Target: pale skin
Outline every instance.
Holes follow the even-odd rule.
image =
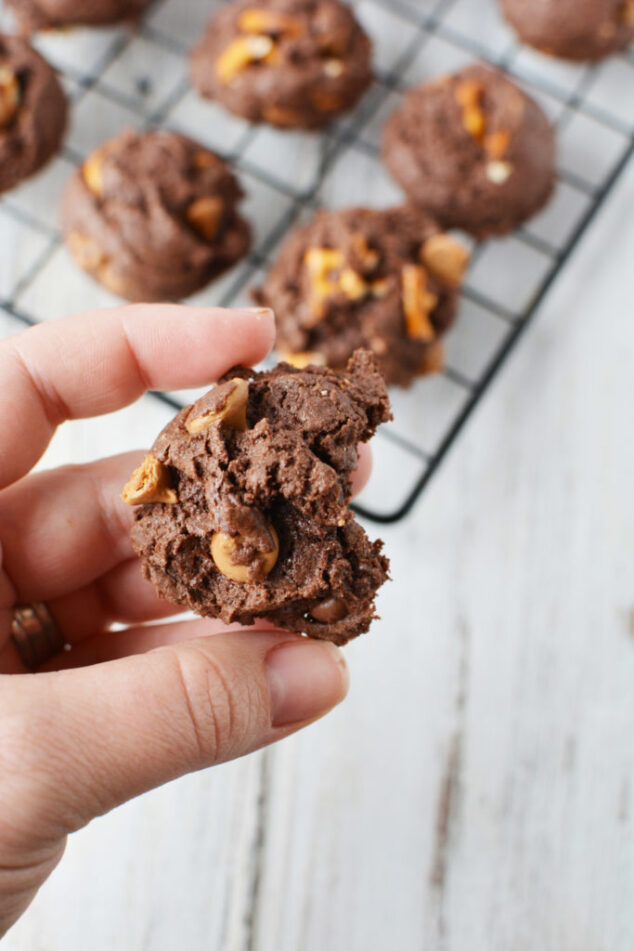
[[[274,329],[271,311],[137,305],[79,315],[32,329],[0,343],[0,655],[0,937],[19,918],[61,858],[68,834],[132,797],[186,773],[232,759],[284,737],[320,717],[344,698],[348,683],[345,662],[336,647],[263,625],[230,631],[216,621],[171,619],[178,609],[159,599],[143,577],[128,540],[133,511],[120,500],[120,489],[144,453],[130,453],[88,464],[29,474],[63,420],[101,415],[132,403],[147,390],[208,385],[235,364],[255,364],[272,346]],[[26,672],[9,634],[14,604],[45,600],[71,648],[33,674]],[[363,451],[354,486],[359,489],[369,470],[368,454]],[[123,631],[109,630],[115,621],[127,625]],[[166,623],[147,626],[147,622],[165,618]]]

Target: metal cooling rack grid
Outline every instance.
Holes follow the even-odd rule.
[[[73,119],[63,152],[40,176],[5,197],[0,204],[0,227],[11,251],[0,264],[0,304],[7,318],[31,324],[90,307],[111,305],[117,301],[74,267],[61,243],[57,223],[57,201],[66,178],[94,147],[126,125],[139,128],[160,125],[189,134],[213,148],[235,165],[249,195],[244,208],[256,231],[250,258],[191,300],[195,303],[233,305],[248,301],[248,289],[263,276],[287,230],[321,203],[333,207],[362,203],[380,207],[403,199],[377,158],[381,126],[408,85],[481,58],[506,70],[542,103],[557,128],[559,151],[558,186],[550,207],[510,238],[476,245],[463,296],[459,322],[447,339],[447,366],[443,374],[421,380],[408,392],[392,391],[396,419],[376,436],[374,476],[357,505],[362,514],[379,522],[397,521],[409,511],[520,336],[634,151],[634,60],[630,52],[595,67],[579,67],[548,60],[519,45],[488,0],[357,0],[354,7],[376,44],[377,80],[356,111],[319,136],[252,127],[197,97],[186,83],[186,55],[218,1],[208,5],[197,0],[164,0],[153,7],[135,35],[118,28],[38,36],[36,44],[61,72],[73,104]],[[192,392],[156,395],[176,405],[192,399]]]

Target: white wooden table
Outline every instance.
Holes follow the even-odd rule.
[[[634,931],[634,171],[632,166],[562,275],[537,319],[407,522],[383,530],[394,579],[379,599],[383,620],[346,650],[352,673],[351,696],[331,716],[276,748],[172,784],[120,808],[71,839],[63,862],[1,946],[9,951],[514,951],[633,951]],[[135,103],[140,68],[153,80],[149,111],[173,99],[172,122],[214,148],[232,149],[245,133],[239,122],[188,92],[173,98],[186,70],[182,53],[200,32],[210,0],[162,0],[150,15],[152,25],[175,42],[158,56],[146,36],[117,58],[118,31],[85,33],[76,51],[62,36],[44,35],[38,40],[47,56],[72,75],[83,64],[107,61],[106,85]],[[149,396],[135,407],[97,421],[66,424],[46,455],[46,466],[146,446],[171,413]],[[47,230],[57,223],[57,195],[72,166],[63,155],[39,179],[11,197],[19,212],[45,226],[38,236],[24,226],[0,250],[0,298],[45,251]],[[48,318],[85,304],[88,282],[61,251],[55,251],[19,304]],[[80,156],[126,124],[135,124],[135,114],[91,88],[78,102],[67,144]],[[399,200],[386,176],[357,154],[352,175],[345,161],[324,186],[330,204]],[[490,0],[453,0],[448,23],[498,51],[510,38]],[[409,38],[385,4],[359,0],[357,10],[376,40],[377,66],[390,73]],[[595,142],[596,127],[573,121],[562,141],[564,164],[584,175],[609,156],[610,137]],[[288,201],[244,173],[258,247],[288,210]],[[464,56],[444,40],[433,39],[407,72],[409,83],[462,64]],[[599,106],[616,105],[631,120],[622,64],[614,59],[590,94]],[[290,161],[269,130],[261,129],[247,147],[246,158],[276,170]],[[296,166],[312,175],[322,149],[317,140],[298,151]],[[549,233],[561,223],[556,205],[540,226]],[[570,68],[551,61],[550,76],[563,82]],[[433,10],[432,0],[403,0],[417,9]],[[0,317],[0,332],[13,332],[16,326]],[[382,112],[367,134],[378,137]],[[531,53],[521,51],[521,60],[530,71]]]
[[[410,951],[631,951],[634,942],[634,168],[630,168],[509,364],[408,521],[383,531],[395,577],[380,599],[382,622],[346,651],[352,670],[352,694],[331,716],[273,750],[172,784],[121,808],[72,838],[63,862],[5,942],[6,951],[226,951]],[[147,397],[141,405],[96,422],[67,424],[46,456],[49,464],[142,446],[169,415],[161,405]]]

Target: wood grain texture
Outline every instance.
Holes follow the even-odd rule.
[[[624,951],[634,945],[634,842],[632,811],[634,693],[633,586],[634,360],[634,236],[628,210],[634,197],[633,169],[575,260],[410,522],[386,533],[396,581],[382,598],[383,621],[368,641],[352,646],[353,690],[349,702],[318,729],[275,750],[257,919],[257,950],[407,948],[545,951]]]
[[[64,860],[2,946],[9,951],[326,951],[630,951],[634,946],[634,460],[634,172],[632,167],[564,273],[533,326],[408,521],[381,531],[392,560],[394,581],[379,599],[382,619],[368,636],[346,649],[352,672],[351,696],[332,716],[274,749],[171,784],[122,807],[72,838]],[[171,413],[150,397],[110,417],[64,425],[42,463],[49,466],[147,445]],[[11,318],[0,318],[3,334],[17,329]],[[61,287],[51,313],[67,300]]]

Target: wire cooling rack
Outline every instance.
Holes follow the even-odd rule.
[[[378,150],[382,125],[407,86],[482,59],[505,70],[541,103],[556,128],[558,143],[558,180],[554,197],[546,210],[509,238],[477,244],[463,292],[458,323],[447,339],[447,366],[443,373],[419,380],[409,392],[392,391],[395,419],[376,436],[374,475],[356,507],[361,514],[378,522],[396,522],[409,512],[523,332],[634,152],[634,60],[631,51],[594,67],[570,65],[546,58],[520,45],[500,17],[493,0],[356,0],[354,9],[375,43],[376,81],[357,109],[320,135],[286,132],[247,124],[197,96],[187,85],[187,53],[220,0],[157,0],[136,32],[117,28],[38,34],[34,43],[61,74],[73,105],[71,126],[62,153],[38,176],[0,201],[0,230],[5,251],[0,260],[0,306],[7,318],[33,324],[90,307],[109,305],[117,301],[72,265],[58,232],[58,198],[68,176],[96,145],[123,129],[161,126],[185,133],[209,146],[234,165],[248,194],[244,209],[255,230],[250,257],[190,301],[196,304],[238,305],[249,301],[249,289],[262,279],[288,229],[319,205],[338,207],[360,203],[380,208],[403,200],[381,165]],[[193,398],[191,392],[156,395],[179,407]]]

